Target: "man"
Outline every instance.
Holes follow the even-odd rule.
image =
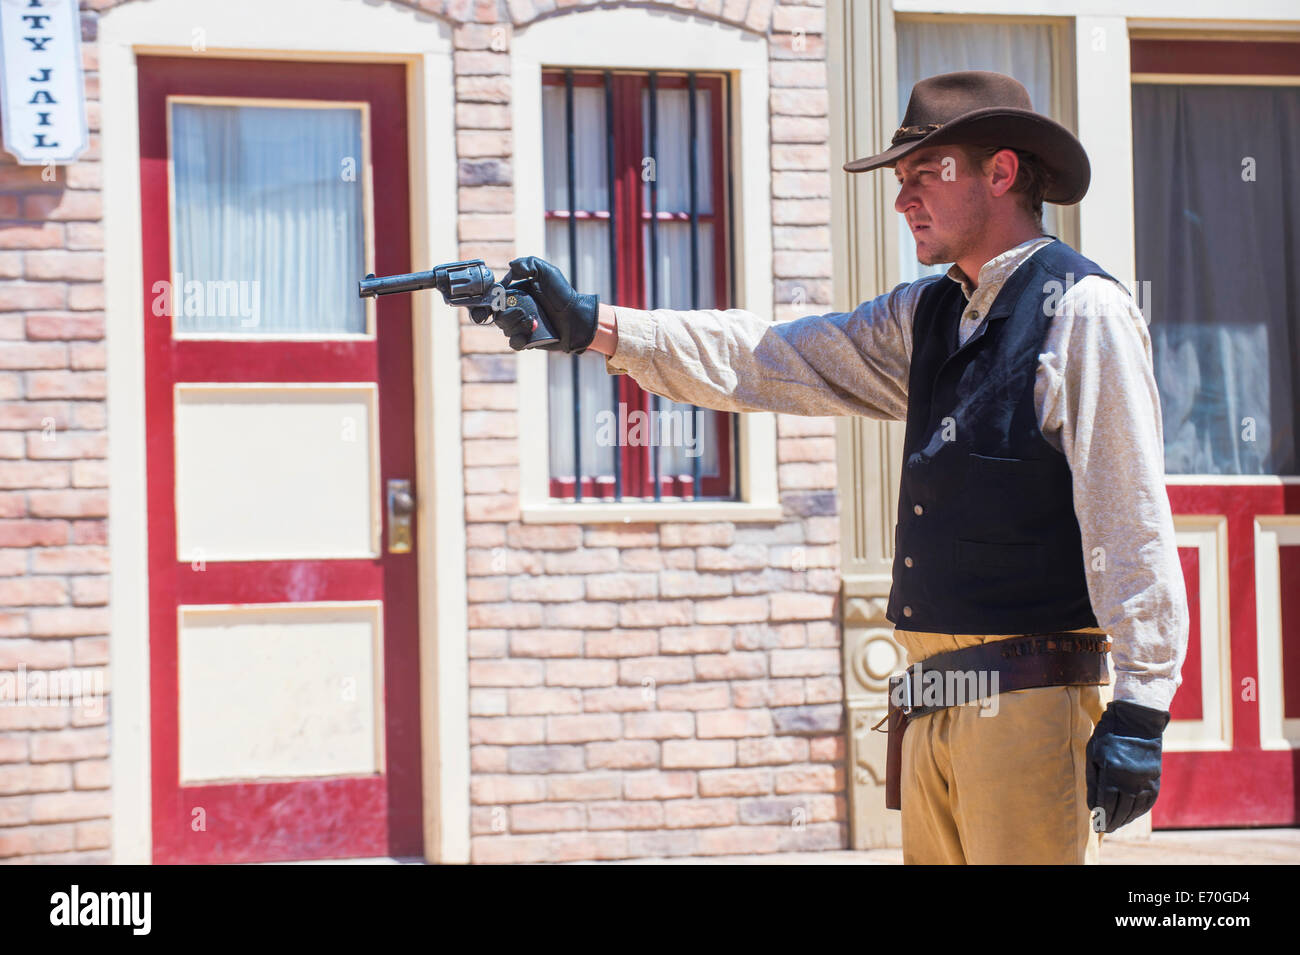
[[[1159,789],[1162,738],[1187,645],[1186,598],[1163,478],[1162,425],[1146,324],[1128,292],[1097,265],[1041,230],[1041,202],[1076,203],[1086,193],[1091,171],[1083,147],[1069,131],[1033,110],[1026,89],[1009,76],[961,71],[918,82],[890,149],[845,165],[850,173],[890,166],[901,188],[894,208],[908,220],[921,263],[954,263],[946,274],[904,284],[849,311],[773,324],[745,310],[645,311],[607,305],[573,290],[555,267],[532,256],[513,261],[511,278],[531,279],[566,352],[599,351],[611,373],[627,373],[652,393],[714,409],[906,419],[893,585],[887,614],[909,656],[909,698],[893,698],[909,715],[902,741],[901,809],[905,863],[1094,863],[1100,838],[1151,809]],[[981,672],[999,678],[994,699],[920,698],[920,669],[948,674]],[[524,345],[532,320],[506,309],[496,319],[516,349]],[[1102,711],[1099,685],[1107,683],[1106,649],[1115,661],[1114,700]]]

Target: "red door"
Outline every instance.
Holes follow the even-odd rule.
[[[1300,532],[1300,312],[1295,297],[1277,293],[1294,269],[1294,237],[1300,210],[1289,184],[1300,161],[1296,123],[1300,113],[1300,43],[1137,39],[1132,42],[1135,203],[1139,275],[1144,281],[1165,433],[1165,459],[1191,618],[1188,652],[1168,731],[1160,797],[1153,809],[1154,827],[1279,826],[1300,823]]]
[[[411,500],[415,474],[410,308],[404,295],[367,305],[356,297],[356,280],[366,272],[410,272],[404,66],[144,56],[139,58],[147,419],[153,846],[155,862],[234,862],[341,857],[422,855],[416,558]]]

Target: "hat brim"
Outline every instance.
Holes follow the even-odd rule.
[[[901,142],[880,153],[845,163],[843,169],[849,172],[861,172],[893,165],[901,158],[920,149],[944,145],[982,145],[1018,149],[1033,153],[1041,160],[1051,178],[1044,199],[1055,204],[1067,205],[1079,202],[1086,194],[1090,181],[1090,164],[1082,144],[1068,129],[1047,117],[1032,111],[1005,107],[992,107],[973,111],[955,119],[927,135]]]

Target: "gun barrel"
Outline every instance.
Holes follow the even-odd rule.
[[[359,281],[359,296],[363,298],[383,295],[409,292],[437,287],[438,283],[437,275],[440,269],[427,270],[429,271],[382,276],[368,275]]]

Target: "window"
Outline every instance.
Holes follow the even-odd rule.
[[[365,104],[189,98],[174,96],[169,102],[175,188],[172,230],[175,270],[171,306],[178,337],[345,337],[367,335],[367,304],[356,295],[356,281],[366,271],[366,229],[363,173],[366,167]],[[293,283],[282,280],[286,274],[298,277]]]
[[[548,70],[543,73],[543,171],[547,259],[563,270],[577,289],[598,294],[602,301],[638,308],[728,308],[733,301],[727,130],[724,76],[704,73]],[[675,402],[644,392],[628,375],[608,376],[602,356],[592,352],[579,356],[548,354],[550,496],[575,500],[737,500],[736,416]]]
[[[1300,438],[1300,301],[1294,277],[1300,226],[1300,195],[1292,184],[1300,162],[1300,44],[1275,42],[1133,40],[1132,106],[1137,267],[1144,293],[1140,299],[1150,324],[1155,371],[1161,399],[1167,473],[1175,474],[1265,475],[1297,473]]]

